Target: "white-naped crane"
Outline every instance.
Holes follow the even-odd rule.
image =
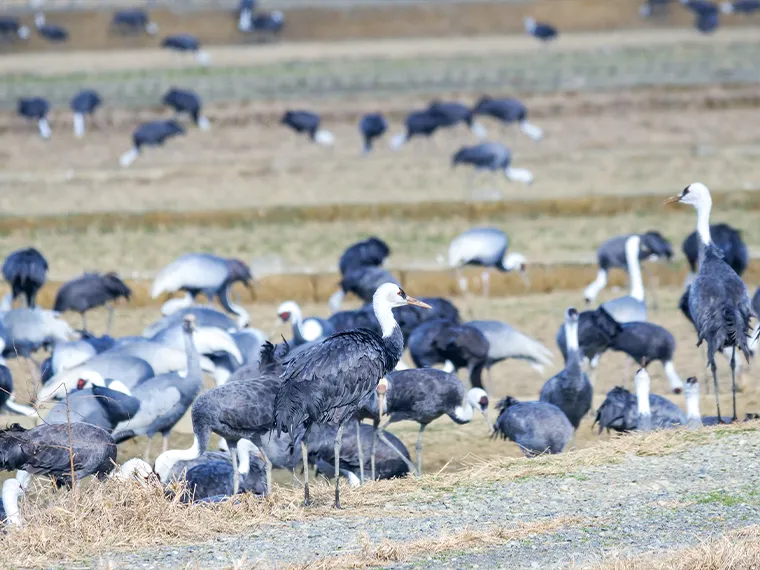
[[[520,131],[535,141],[540,140],[543,136],[543,130],[527,121],[528,113],[527,108],[521,101],[511,98],[496,99],[484,95],[476,104],[471,111],[475,115],[482,115],[489,116],[499,121],[504,125],[511,123],[518,123]]]
[[[112,325],[114,308],[113,303],[123,297],[128,303],[132,293],[131,289],[126,285],[116,273],[110,272],[105,274],[93,273],[87,273],[62,285],[55,296],[54,310],[61,313],[71,311],[79,313],[82,317],[83,329],[87,330],[86,312],[94,308],[105,305],[108,309],[109,314],[106,331],[108,335]]]
[[[489,293],[490,273],[491,267],[501,272],[517,271],[525,283],[529,284],[526,274],[527,262],[525,256],[519,253],[507,253],[509,245],[509,239],[503,231],[497,228],[489,227],[478,227],[465,231],[453,239],[450,243],[448,251],[448,264],[455,272],[461,291],[465,293],[468,289],[467,279],[461,274],[461,268],[466,265],[482,266],[484,269],[482,275],[483,294],[487,297]]]
[[[11,287],[11,305],[22,293],[26,299],[26,306],[33,309],[36,305],[36,295],[46,281],[48,269],[48,262],[38,250],[30,247],[14,251],[6,257],[2,267],[3,276]]]
[[[286,430],[295,446],[300,442],[304,465],[308,462],[307,438],[312,424],[338,424],[335,442],[335,472],[339,472],[340,448],[344,424],[355,416],[364,401],[374,393],[380,380],[395,368],[404,350],[403,336],[392,312],[393,307],[412,305],[428,308],[426,304],[408,295],[395,283],[385,283],[378,287],[373,299],[373,308],[381,329],[381,335],[367,328],[337,333],[305,350],[290,360],[282,376],[282,383],[275,399],[275,426],[278,433]],[[339,478],[336,478],[334,506],[340,509]],[[308,475],[305,475],[305,502],[310,503]],[[384,409],[384,397],[380,396],[380,416]]]
[[[143,148],[147,146],[161,146],[168,140],[176,136],[185,134],[185,130],[176,120],[158,120],[145,122],[139,125],[132,134],[133,147],[121,155],[120,159],[120,165],[125,168],[130,166],[138,157],[141,153]]]
[[[626,239],[625,246],[625,252],[630,284],[630,294],[604,302],[601,306],[619,323],[648,321],[648,314],[645,299],[645,293],[640,264],[641,238],[638,234],[633,234]]]
[[[83,89],[73,96],[70,102],[70,107],[73,113],[73,123],[74,133],[77,138],[82,138],[85,133],[85,116],[92,116],[97,109],[102,105],[102,100],[98,92],[92,89]]]
[[[666,203],[678,202],[693,205],[697,212],[697,230],[700,240],[699,268],[690,287],[689,300],[689,309],[698,333],[698,345],[707,341],[707,360],[713,376],[716,400],[717,416],[721,417],[719,403],[717,369],[714,354],[728,346],[733,350],[731,358],[733,421],[737,421],[735,360],[737,347],[749,362],[750,355],[748,339],[753,312],[749,293],[745,284],[737,274],[725,261],[722,253],[712,241],[710,231],[710,216],[712,205],[711,193],[704,184],[696,182],[689,185],[678,195],[668,199]]]
[[[489,426],[488,415],[489,400],[485,391],[480,388],[472,388],[466,392],[462,383],[455,374],[432,368],[419,368],[392,372],[381,379],[376,393],[385,395],[385,414],[390,417],[382,426],[379,405],[379,397],[369,399],[359,414],[372,419],[376,430],[376,436],[387,445],[392,446],[385,437],[385,429],[392,423],[407,420],[413,421],[419,424],[419,429],[416,447],[416,466],[404,457],[411,471],[415,472],[419,477],[422,473],[422,439],[425,428],[433,421],[445,415],[449,416],[458,425],[470,423],[475,410],[482,414]],[[373,445],[371,461],[373,480],[375,459]]]
[[[324,146],[330,146],[334,143],[335,139],[334,135],[330,131],[320,128],[321,122],[321,117],[317,114],[313,112],[304,110],[290,110],[285,112],[280,121],[280,123],[290,128],[299,134],[306,133],[312,141]]]
[[[210,57],[208,53],[201,49],[201,42],[196,36],[186,33],[180,33],[164,37],[161,43],[161,47],[182,53],[188,53],[192,54],[197,62],[202,65],[208,65],[210,62]]]
[[[231,287],[239,281],[252,292],[252,275],[249,265],[238,259],[221,257],[204,253],[192,253],[181,256],[162,269],[156,276],[151,291],[152,298],[156,298],[162,294],[183,291],[189,294],[180,302],[171,301],[173,312],[181,308],[189,307],[195,297],[202,293],[211,302],[216,296],[224,309],[238,317],[238,329],[247,326],[250,317],[244,308],[232,302],[231,295]],[[166,308],[162,308],[162,313],[166,314]]]
[[[0,320],[4,329],[4,336],[3,357],[10,358],[23,357],[33,360],[32,354],[42,348],[51,346],[58,341],[67,341],[75,332],[57,312],[46,310],[37,307],[33,309],[29,308],[12,309],[0,314]]]

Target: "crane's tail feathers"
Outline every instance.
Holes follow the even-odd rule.
[[[82,138],[85,133],[85,121],[83,113],[75,113],[73,119],[73,123],[74,133],[77,138]]]
[[[543,136],[543,130],[537,126],[525,121],[520,122],[520,130],[530,138],[535,141],[541,140]]]

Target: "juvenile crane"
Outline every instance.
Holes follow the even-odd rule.
[[[723,253],[712,243],[709,220],[712,204],[710,193],[706,186],[698,182],[688,185],[679,195],[668,199],[666,203],[678,202],[693,205],[697,211],[697,230],[700,240],[700,261],[698,270],[690,289],[689,300],[689,310],[698,332],[698,345],[707,340],[707,360],[712,372],[715,388],[717,416],[721,417],[719,403],[717,370],[714,355],[725,347],[731,347],[733,421],[737,421],[735,360],[737,348],[749,359],[748,335],[752,313],[750,297],[745,284],[723,258]]]
[[[278,432],[286,431],[295,445],[300,442],[304,466],[308,462],[307,438],[312,424],[339,424],[335,441],[335,472],[341,471],[338,463],[343,427],[358,411],[363,401],[376,391],[379,380],[395,368],[404,350],[403,336],[392,312],[393,307],[412,305],[428,308],[426,304],[408,295],[395,283],[386,283],[377,288],[373,300],[373,308],[381,329],[381,334],[365,329],[337,333],[295,356],[289,363],[282,377],[282,383],[275,400],[275,425]],[[339,478],[336,478],[334,506],[340,509]],[[306,503],[310,503],[308,479],[306,475],[304,489]],[[378,404],[382,416],[384,396]]]

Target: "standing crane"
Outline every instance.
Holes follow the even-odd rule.
[[[364,144],[362,153],[367,154],[372,151],[374,141],[382,136],[388,130],[388,124],[386,118],[380,113],[372,113],[364,115],[360,120],[359,125],[359,130],[362,136]]]
[[[131,289],[113,271],[102,275],[97,273],[86,273],[80,277],[70,281],[61,286],[56,295],[54,310],[58,312],[73,311],[80,313],[85,331],[87,330],[86,312],[99,306],[106,305],[109,313],[106,334],[109,334],[112,325],[114,308],[112,303],[122,297],[129,302],[132,293]]]
[[[750,357],[748,338],[752,313],[751,301],[746,285],[723,258],[723,254],[712,241],[709,222],[712,204],[710,192],[704,184],[696,182],[689,185],[678,195],[667,199],[666,203],[678,202],[693,205],[697,211],[697,230],[700,240],[700,261],[698,270],[690,289],[689,300],[689,310],[698,331],[698,345],[707,340],[707,360],[712,372],[716,398],[717,416],[721,418],[718,390],[718,383],[715,353],[726,347],[732,347],[731,357],[733,421],[737,421],[736,404],[736,385],[735,362],[737,347],[743,354],[748,362]]]
[[[11,253],[5,260],[2,267],[3,276],[10,285],[12,292],[12,302],[22,294],[26,297],[26,306],[34,309],[37,294],[46,281],[48,269],[48,262],[36,248],[25,248]]]
[[[630,294],[606,302],[601,305],[617,322],[648,321],[647,309],[645,301],[645,294],[639,258],[641,249],[641,237],[635,233],[626,239],[625,246],[626,259],[630,281]]]
[[[479,170],[488,170],[492,172],[501,170],[508,181],[531,184],[534,178],[532,172],[526,169],[511,166],[512,160],[512,153],[504,144],[495,142],[486,142],[471,146],[463,146],[453,155],[451,163],[453,168],[460,164],[470,164],[474,169],[467,181],[467,187],[471,187],[475,172]]]
[[[295,356],[288,364],[282,376],[282,383],[275,400],[275,425],[278,433],[286,431],[294,444],[300,442],[304,466],[308,461],[307,439],[312,424],[338,424],[335,442],[335,472],[340,473],[339,461],[343,427],[359,410],[363,401],[374,393],[381,379],[395,368],[404,350],[403,336],[392,312],[392,308],[408,305],[430,308],[426,304],[408,295],[395,283],[385,283],[378,287],[373,298],[373,308],[381,329],[381,335],[367,328],[337,333]],[[339,480],[336,476],[334,507],[340,508]],[[308,475],[305,475],[304,495],[306,504],[310,502],[308,482]],[[380,416],[384,408],[384,394],[379,401]]]

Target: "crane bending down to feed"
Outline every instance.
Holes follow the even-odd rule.
[[[404,350],[403,335],[393,315],[392,308],[408,305],[430,308],[427,304],[409,296],[396,284],[386,283],[378,287],[373,299],[373,308],[381,329],[381,335],[366,328],[337,333],[295,356],[288,364],[282,376],[282,383],[275,400],[275,425],[278,432],[287,431],[294,445],[300,442],[304,465],[308,464],[307,438],[313,424],[338,423],[338,428],[335,441],[335,472],[339,473],[340,448],[344,424],[358,412],[363,401],[374,393],[380,380],[395,368]],[[336,476],[335,499],[334,506],[340,509],[339,480]],[[307,468],[304,489],[306,504],[310,503]],[[381,394],[379,403],[380,415],[384,412],[384,394]]]
[[[717,416],[721,418],[718,391],[718,383],[715,353],[726,347],[731,347],[732,397],[733,410],[732,421],[737,421],[736,404],[736,385],[735,362],[737,348],[749,359],[748,335],[752,313],[751,300],[745,284],[732,268],[726,263],[721,252],[712,241],[709,221],[712,204],[710,192],[705,185],[697,182],[689,185],[679,195],[669,198],[665,203],[679,202],[693,205],[697,211],[697,230],[700,240],[700,264],[689,293],[689,310],[698,332],[698,345],[707,340],[707,360],[713,376],[716,400]]]
[[[512,167],[512,153],[505,145],[495,142],[488,142],[470,146],[461,147],[452,157],[452,169],[459,164],[468,164],[475,168],[470,174],[466,183],[467,189],[471,186],[475,174],[478,170],[503,171],[505,177],[512,182],[522,182],[526,184],[532,184],[534,178],[532,172],[526,169]]]
[[[207,66],[210,62],[210,58],[209,54],[201,49],[201,45],[199,39],[195,36],[190,34],[182,33],[165,37],[161,43],[161,47],[172,50],[187,53],[192,53],[199,64]]]
[[[484,227],[467,230],[452,240],[449,246],[448,255],[449,266],[454,270],[462,293],[468,291],[467,280],[461,273],[461,268],[466,265],[472,265],[485,267],[482,274],[483,293],[486,298],[489,292],[490,269],[495,267],[498,271],[507,272],[516,270],[528,287],[530,283],[526,275],[527,260],[521,253],[506,253],[509,246],[509,239],[503,231],[496,228]]]
[[[310,139],[318,144],[325,146],[330,146],[335,142],[335,138],[332,132],[324,129],[320,129],[321,121],[321,117],[317,114],[310,111],[299,110],[293,111],[286,111],[281,119],[280,123],[289,127],[297,133],[307,133]]]
[[[188,114],[199,129],[205,131],[210,129],[211,125],[207,117],[202,114],[202,108],[203,104],[199,95],[192,90],[173,88],[163,95],[162,102],[163,104],[172,108],[177,116],[182,113]]]
[[[120,165],[125,168],[130,166],[138,157],[145,146],[162,146],[164,142],[172,137],[185,134],[185,130],[176,120],[161,120],[142,123],[132,134],[133,147],[120,156]]]
[[[498,120],[504,125],[510,123],[517,122],[521,131],[533,140],[538,142],[543,136],[543,130],[527,121],[528,112],[526,107],[520,100],[508,98],[502,99],[494,99],[484,95],[475,106],[472,111],[474,115],[486,115]]]
[[[95,273],[86,273],[80,277],[70,281],[61,286],[56,295],[54,310],[58,312],[72,311],[80,313],[85,331],[87,330],[86,311],[107,304],[109,315],[106,331],[109,335],[112,324],[114,308],[111,303],[121,298],[129,301],[132,294],[131,289],[120,279],[116,273],[110,272],[103,275]]]
[[[70,101],[70,105],[71,109],[74,114],[73,119],[74,133],[77,138],[83,137],[85,133],[85,115],[92,116],[98,107],[102,104],[102,100],[99,94],[95,91],[91,89],[84,89],[76,94]]]

